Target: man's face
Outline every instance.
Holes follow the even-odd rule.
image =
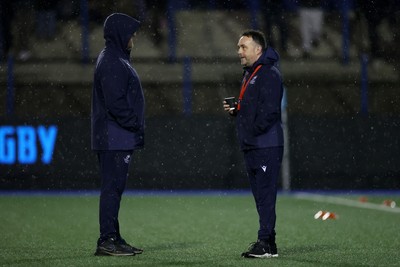
[[[262,51],[261,46],[255,42],[254,42],[253,38],[245,36],[242,36],[239,40],[237,46],[238,50],[237,52],[240,58],[241,64],[241,65],[247,67],[251,67],[257,60],[260,56]]]
[[[127,50],[130,51],[131,51],[134,46],[134,41],[136,34],[135,32],[130,39],[128,43]]]

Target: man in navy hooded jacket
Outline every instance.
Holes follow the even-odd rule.
[[[279,56],[273,48],[267,47],[264,35],[260,31],[249,30],[242,34],[238,43],[238,53],[244,70],[244,74],[240,94],[235,109],[231,109],[224,100],[224,109],[231,115],[236,117],[239,142],[244,155],[247,171],[259,218],[259,228],[257,241],[251,244],[248,250],[241,255],[244,257],[277,257],[278,253],[275,241],[275,230],[276,214],[275,210],[277,190],[277,185],[283,153],[283,131],[281,125],[281,102],[283,95],[283,86],[280,72],[277,67]]]
[[[141,250],[127,244],[120,234],[118,216],[121,198],[127,181],[129,165],[133,151],[143,147],[144,143],[144,96],[140,81],[137,73],[130,63],[130,52],[133,46],[134,36],[140,25],[139,21],[127,15],[120,13],[115,13],[106,18],[104,25],[105,48],[100,53],[98,57],[95,70],[92,97],[92,114],[91,118],[92,134],[92,148],[97,154],[99,162],[101,175],[101,188],[99,218],[100,228],[100,236],[97,243],[97,249],[95,255],[122,255],[129,256],[141,253]]]

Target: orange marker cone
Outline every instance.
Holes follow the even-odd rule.
[[[360,202],[364,203],[368,201],[367,197],[363,196],[362,195],[359,199]]]
[[[383,205],[393,208],[397,207],[396,206],[396,205],[395,201],[388,199],[383,201]]]
[[[327,211],[323,211],[322,210],[318,211],[314,216],[314,219],[321,219],[325,221],[325,220],[330,219],[337,219],[338,217],[335,213]]]
[[[330,212],[326,212],[322,217],[322,220],[332,219],[336,219],[337,217],[335,213]]]

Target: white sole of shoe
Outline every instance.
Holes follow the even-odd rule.
[[[95,256],[134,256],[137,254],[133,253],[118,253],[106,251],[96,251]]]
[[[249,257],[260,258],[273,258],[278,257],[278,254],[273,254],[265,253],[267,254],[258,255],[252,254],[248,254]]]

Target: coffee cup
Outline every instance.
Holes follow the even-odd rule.
[[[230,110],[234,110],[236,106],[236,101],[235,97],[227,97],[223,99],[225,100],[225,102],[230,106]]]

